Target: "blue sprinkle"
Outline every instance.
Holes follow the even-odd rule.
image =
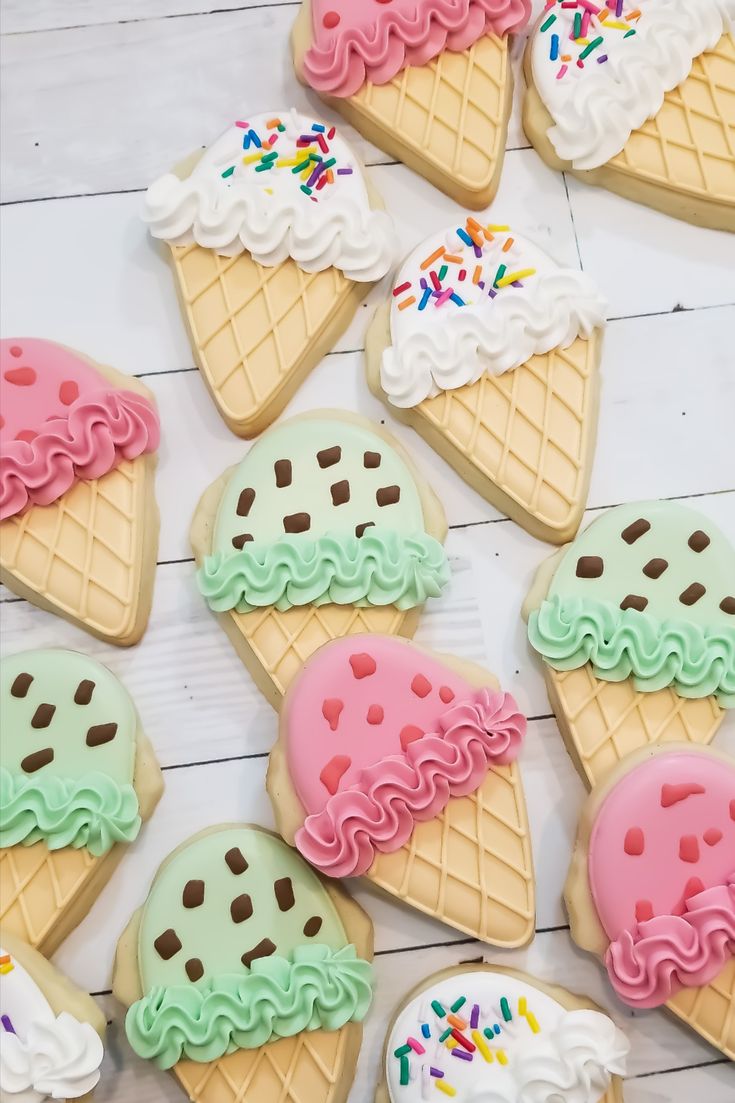
[[[450,300],[454,303],[459,306],[463,306],[467,304],[455,293],[450,296]]]
[[[550,60],[555,61],[559,58],[559,38],[558,34],[552,34],[551,39],[550,56]]]
[[[421,1026],[423,1037],[430,1040],[431,1035],[429,1025],[425,1023]]]
[[[255,144],[257,148],[262,148],[262,143],[259,137],[255,131],[251,129],[248,133],[252,142]]]
[[[501,1027],[497,1024],[495,1024],[493,1028],[496,1035],[499,1035],[501,1032]]]
[[[457,229],[457,233],[460,238],[468,247],[472,247],[474,244],[472,240],[465,230],[461,229]]]
[[[432,291],[430,288],[426,287],[423,292],[422,298],[420,302],[418,307],[419,311],[423,311],[432,295]]]
[[[314,123],[312,126],[312,131],[322,133],[326,132],[326,128],[323,124]]]

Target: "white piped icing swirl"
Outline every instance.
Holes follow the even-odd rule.
[[[290,257],[306,272],[318,272],[334,266],[350,280],[369,283],[385,276],[394,259],[394,228],[386,211],[372,209],[362,168],[346,142],[332,129],[294,111],[279,116],[259,115],[235,123],[207,150],[188,177],[183,180],[170,172],[154,182],[146,193],[144,218],[153,236],[175,245],[195,243],[229,257],[247,251],[262,266],[273,267]]]
[[[22,1041],[17,1034],[5,1033],[0,1044],[0,1098],[17,1103],[35,1103],[48,1098],[65,1100],[79,1098],[94,1088],[100,1079],[99,1068],[103,1058],[103,1043],[91,1024],[80,1022],[67,1012],[62,1012],[58,1017],[32,1023]]]
[[[614,0],[604,7],[609,14],[602,23],[594,13],[581,38],[574,40],[574,21],[585,9],[557,5],[540,16],[532,43],[532,79],[555,124],[547,134],[559,157],[581,171],[600,167],[621,152],[632,133],[660,112],[665,96],[689,76],[694,58],[716,46],[721,36],[735,27],[735,0],[642,0],[627,7],[618,20]],[[640,17],[626,18],[629,7],[640,11]],[[589,43],[598,43],[586,53]],[[557,48],[551,40],[558,35]]]
[[[443,392],[474,383],[484,375],[500,375],[527,362],[533,356],[570,346],[578,336],[589,340],[594,330],[605,325],[606,303],[589,277],[579,270],[560,268],[538,248],[506,228],[492,233],[492,241],[484,241],[481,257],[453,231],[446,235],[437,235],[422,244],[409,257],[396,279],[396,289],[412,285],[394,297],[391,312],[391,345],[384,351],[381,367],[381,387],[394,405],[405,409]],[[502,286],[490,294],[502,265],[508,274],[530,272],[518,284]],[[456,297],[441,302],[430,277],[440,275],[446,268],[441,288],[452,289]],[[429,268],[422,268],[423,261],[441,249],[461,263],[440,256]],[[401,308],[408,295],[416,299],[415,304]],[[480,282],[475,282],[479,267],[482,271]],[[429,289],[432,295],[420,309]]]

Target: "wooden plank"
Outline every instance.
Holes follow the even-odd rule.
[[[26,0],[3,0],[2,34],[15,34],[65,28],[77,28],[95,24],[137,21],[209,13],[216,13],[262,7],[298,7],[300,0],[273,0],[272,4],[262,0],[105,0],[104,4],[96,0],[33,0],[32,5]]]

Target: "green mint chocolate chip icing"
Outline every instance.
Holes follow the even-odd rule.
[[[138,961],[143,997],[129,1009],[125,1028],[134,1051],[167,1069],[182,1057],[207,1062],[236,1049],[259,1047],[271,1039],[316,1029],[333,1030],[364,1017],[371,999],[372,969],[368,962],[358,958],[336,908],[317,876],[292,848],[270,833],[243,826],[225,826],[200,834],[173,854],[160,869],[142,911],[138,940]]]
[[[629,505],[610,510],[592,524],[567,548],[554,575],[546,598],[529,618],[529,641],[552,667],[564,671],[591,663],[596,677],[617,682],[631,676],[637,689],[652,692],[671,685],[682,697],[697,698],[715,694],[723,707],[735,707],[735,550],[707,517],[675,503],[655,502]]]
[[[290,422],[264,433],[234,472],[221,499],[214,530],[212,550],[197,575],[201,591],[214,611],[248,612],[261,606],[284,610],[296,605],[319,604],[393,605],[408,610],[440,592],[450,579],[444,546],[426,533],[421,500],[409,468],[391,446],[368,429],[348,421],[308,418]]]
[[[116,841],[133,841],[141,826],[138,801],[133,785],[137,715],[128,693],[107,668],[78,652],[52,649],[15,654],[5,659],[0,672],[0,705],[3,721],[2,768],[0,772],[0,846],[45,842],[49,848],[85,847],[97,857],[107,852]]]

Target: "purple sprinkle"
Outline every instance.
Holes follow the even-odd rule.
[[[10,1019],[7,1015],[3,1014],[0,1019],[4,1028],[6,1032],[15,1034],[16,1032]]]
[[[473,1061],[473,1055],[464,1051],[459,1047],[459,1046],[451,1050],[452,1056],[466,1061]]]
[[[608,60],[608,56],[609,55],[606,54],[599,56],[597,58],[597,64],[601,64],[607,61]]]
[[[479,1024],[479,1020],[480,1010],[479,1005],[475,1004],[472,1009],[471,1014],[470,1021],[470,1025],[473,1030],[478,1028]]]
[[[430,1069],[430,1076],[437,1078],[444,1078],[445,1072],[432,1066]]]
[[[312,187],[324,170],[325,164],[323,161],[319,161],[316,165],[311,175],[307,181],[307,186]]]
[[[511,284],[512,287],[517,288],[522,288],[523,286],[522,282],[517,280]]]
[[[489,297],[493,299],[497,296],[497,291],[491,287],[489,290]]]
[[[425,290],[428,286],[426,279],[422,277],[420,280],[420,287]]]
[[[338,175],[348,175],[353,173],[353,169],[349,167],[344,168],[340,168],[336,171]]]
[[[478,282],[478,287],[483,290],[484,290],[485,286],[485,281],[482,281],[482,280]]]
[[[473,247],[476,258],[482,259],[483,253],[481,249],[477,245],[473,243]]]
[[[311,143],[317,140],[317,136],[314,134],[302,134],[299,138],[300,141]]]
[[[623,0],[616,0],[616,18],[620,18],[622,16],[623,8]]]

